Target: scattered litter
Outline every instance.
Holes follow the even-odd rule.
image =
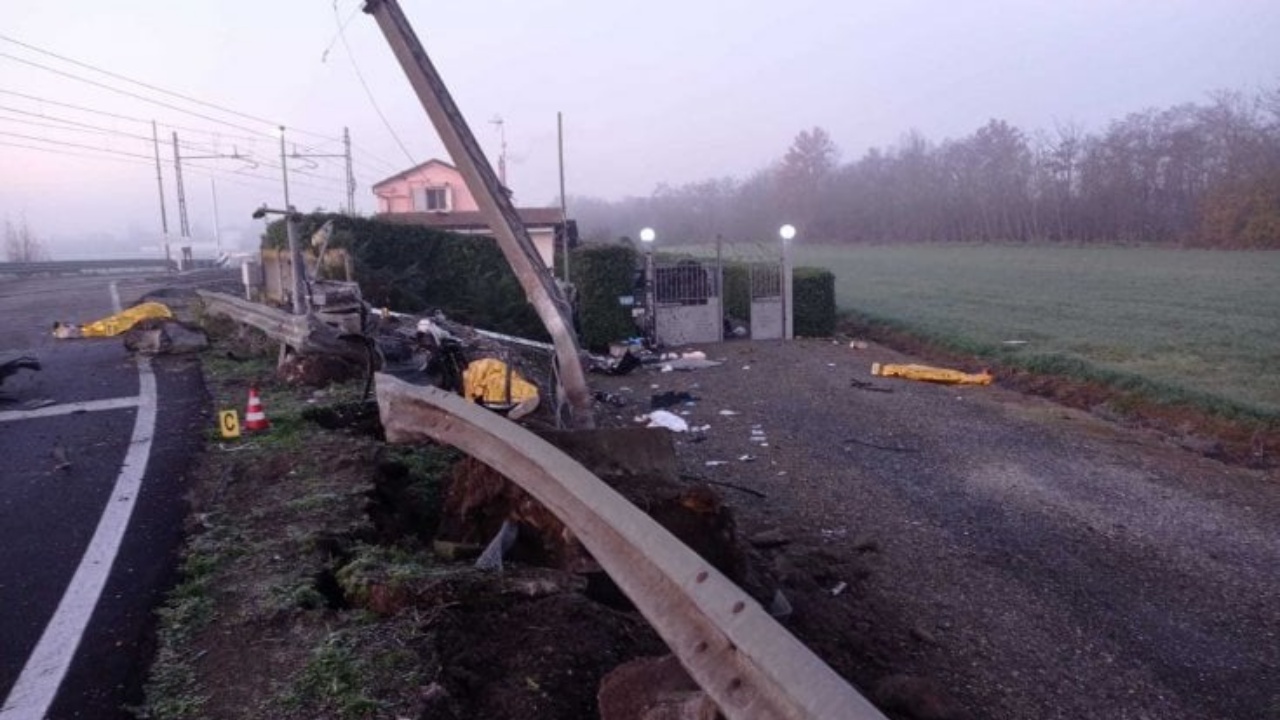
[[[691,411],[687,410],[683,410],[678,413],[682,416],[689,416],[691,415]]]
[[[499,572],[503,571],[503,558],[515,542],[518,534],[518,526],[509,520],[504,520],[501,528],[473,565],[479,570],[495,570]]]
[[[743,367],[742,365],[742,370],[750,370],[751,365],[744,365]]]
[[[710,430],[712,428],[708,423],[700,426],[694,426],[689,429],[693,432],[704,433]]]
[[[956,370],[915,364],[903,365],[873,363],[871,370],[872,375],[886,377],[894,377],[946,384],[965,384],[990,385],[994,377],[987,371],[974,374],[966,373]]]
[[[666,392],[655,394],[651,396],[650,405],[651,409],[665,409],[683,403],[690,404],[700,399],[687,392],[683,391],[666,391]]]
[[[853,377],[850,382],[850,387],[857,389],[873,392],[892,393],[893,389],[877,386],[867,381],[864,381]]]
[[[1024,340],[1018,340],[1005,340],[1001,344],[1014,346],[1021,345],[1026,345],[1030,341]]]
[[[849,344],[849,348],[857,350],[864,350],[868,348],[868,344],[864,341],[858,340],[852,340]]]
[[[820,529],[820,534],[825,538],[831,539],[829,538],[843,537],[847,534],[847,530],[844,528],[824,529]]]
[[[754,456],[747,454],[739,456],[738,460],[742,462],[753,462],[756,458]]]
[[[68,470],[73,466],[69,459],[66,448],[60,443],[55,443],[52,449],[51,454],[56,463],[55,470],[63,471]]]
[[[789,544],[792,541],[782,532],[776,528],[769,528],[756,533],[748,538],[748,542],[753,546],[758,548],[765,549],[779,547]]]
[[[781,589],[776,589],[767,613],[776,618],[784,618],[790,616],[794,609],[783,593]]]
[[[656,384],[651,384],[650,388],[655,390],[660,388],[660,385],[655,383]]]
[[[701,357],[691,357],[685,356],[670,361],[663,366],[662,371],[667,372],[672,370],[689,371],[704,369],[719,366],[720,362],[706,359],[705,356]]]
[[[729,464],[728,461],[720,460],[709,460],[704,463],[706,467],[716,467],[724,465]]]
[[[828,362],[827,365],[829,367],[836,367],[836,363],[832,362]]]
[[[517,419],[516,409],[520,410],[519,416],[526,415],[537,407],[539,399],[538,388],[504,362],[493,358],[484,358],[470,362],[463,373],[464,396],[473,401],[493,409],[513,410],[510,417]]]
[[[619,388],[618,389],[619,392],[633,392],[632,388],[628,386],[623,386]]]
[[[625,407],[628,403],[627,399],[615,394],[602,391],[593,392],[593,398],[599,402],[616,407]]]
[[[848,585],[845,581],[839,581],[830,591],[830,593],[833,597],[838,596],[847,589]]]
[[[720,410],[718,414],[722,416],[733,416],[741,414],[732,410],[726,409],[722,409],[724,410]]]
[[[642,365],[642,361],[634,354],[630,352],[626,352],[619,357],[608,361],[595,363],[591,366],[591,370],[595,372],[612,376],[624,376],[629,374]]]
[[[673,432],[687,432],[689,428],[688,422],[679,416],[664,410],[656,410],[645,416],[641,416],[649,421],[646,427],[663,427]]]
[[[856,444],[871,448],[876,449],[894,452],[910,453],[919,452],[918,448],[898,446],[884,445],[865,441],[855,438],[848,438],[843,442]]]
[[[16,374],[18,370],[25,369],[35,371],[39,371],[41,368],[40,362],[35,358],[30,356],[7,354],[0,357],[0,383],[10,376]]]

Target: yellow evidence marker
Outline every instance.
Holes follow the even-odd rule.
[[[219,412],[219,426],[222,438],[237,438],[241,436],[240,425],[237,410],[226,410]]]

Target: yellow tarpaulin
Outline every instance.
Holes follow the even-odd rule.
[[[147,302],[135,306],[114,315],[76,327],[56,323],[54,330],[55,336],[62,338],[85,337],[109,337],[121,334],[143,319],[150,318],[172,318],[172,313],[164,304],[153,302]]]
[[[463,374],[464,395],[469,399],[483,404],[502,407],[519,404],[538,397],[537,387],[529,382],[513,369],[509,369],[506,363],[491,357],[470,362]],[[508,378],[510,382],[510,391],[508,395]]]
[[[992,383],[994,377],[986,371],[975,374],[965,373],[957,370],[914,364],[887,364],[873,363],[872,368],[872,375],[887,377],[898,377],[909,379],[948,384],[965,384],[988,385]]]

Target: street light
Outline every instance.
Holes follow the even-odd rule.
[[[779,230],[779,235],[782,240],[782,291],[784,307],[783,328],[783,337],[789,340],[794,337],[794,324],[793,301],[791,242],[797,234],[796,228],[790,224],[783,224]]]
[[[655,282],[652,247],[656,237],[655,231],[650,227],[645,227],[640,231],[639,236],[645,248],[645,322],[647,339],[651,345],[656,345],[657,340],[656,333],[656,309]]]

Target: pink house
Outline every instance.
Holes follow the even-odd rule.
[[[490,234],[489,227],[481,216],[474,198],[469,191],[459,171],[448,163],[435,158],[378,182],[371,187],[378,201],[377,219],[387,221],[426,226],[437,229],[466,234]],[[516,208],[540,256],[548,267],[552,267],[556,257],[557,240],[568,225],[570,244],[574,239],[574,224],[564,222],[559,208]]]

